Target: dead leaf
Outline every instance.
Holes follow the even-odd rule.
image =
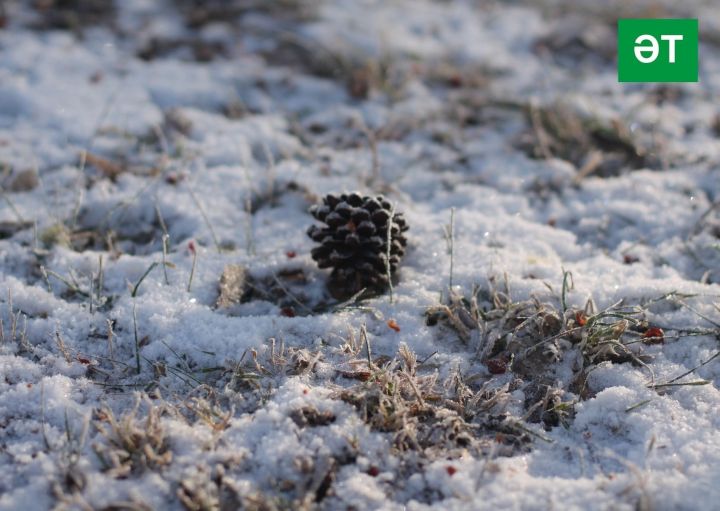
[[[400,332],[401,329],[397,322],[393,319],[389,319],[387,322],[387,326],[396,332]]]
[[[230,264],[225,266],[219,282],[219,290],[220,294],[216,303],[217,308],[226,308],[231,306],[240,302],[245,292],[245,285],[247,278],[247,269],[240,265],[234,264]]]
[[[35,169],[28,169],[17,172],[13,177],[12,176],[8,189],[13,192],[24,192],[33,190],[38,186],[39,182],[38,174]]]
[[[91,165],[101,171],[104,176],[107,177],[113,181],[126,170],[125,166],[119,164],[97,155],[90,153],[85,153],[85,160],[88,165]]]
[[[3,239],[11,237],[18,232],[32,227],[34,223],[26,221],[19,222],[11,221],[0,221],[0,239]]]

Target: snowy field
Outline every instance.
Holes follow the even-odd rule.
[[[584,0],[491,1],[115,0],[9,0],[0,7],[0,510],[32,510],[528,509],[717,510],[720,494],[720,13],[716,1]],[[391,291],[339,299],[328,285],[330,271],[313,262],[310,207],[329,193],[383,194],[408,221],[407,248]],[[694,17],[701,23],[700,84],[617,84],[615,52],[617,17]]]

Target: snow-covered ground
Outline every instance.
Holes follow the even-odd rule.
[[[720,245],[720,14],[714,1],[327,1],[115,0],[0,2],[0,504],[1,510],[82,509],[716,509],[720,495]],[[410,224],[408,249],[392,294],[338,304],[326,289],[327,273],[310,258],[309,208],[326,194],[351,190],[388,196]],[[697,17],[701,26],[700,84],[617,84],[615,57],[617,17]]]

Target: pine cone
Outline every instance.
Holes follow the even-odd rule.
[[[385,290],[388,285],[387,265],[388,239],[388,221],[390,221],[390,234],[391,240],[389,266],[391,276],[395,273],[404,254],[407,241],[403,233],[409,229],[401,213],[395,213],[390,220],[393,210],[391,203],[381,196],[374,197],[362,196],[356,193],[336,195],[329,194],[323,199],[323,203],[311,207],[310,213],[318,220],[328,225],[321,227],[312,225],[307,232],[311,239],[321,244],[311,250],[311,255],[320,268],[333,268],[330,279],[330,287],[338,297],[351,296],[364,288],[379,292]]]

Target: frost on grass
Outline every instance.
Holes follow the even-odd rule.
[[[718,121],[713,98],[720,17],[706,2],[605,2],[552,0],[506,3],[409,1],[111,2],[57,0],[1,3],[0,10],[0,454],[0,509],[458,509],[495,508],[672,509],[713,507],[720,459],[717,418],[720,239],[718,197]],[[328,290],[331,270],[316,268],[306,230],[314,222],[308,208],[326,195],[352,191],[389,198],[412,226],[391,293],[336,300]],[[612,39],[616,17],[697,17],[701,19],[703,85],[618,85]]]

